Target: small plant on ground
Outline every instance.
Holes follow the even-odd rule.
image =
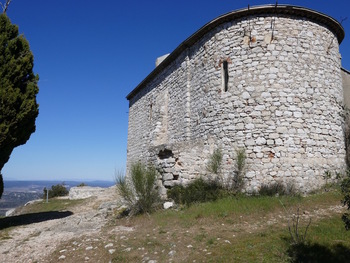
[[[200,203],[205,202],[214,201],[224,196],[225,194],[221,185],[216,181],[207,181],[201,178],[198,178],[190,183],[186,186],[181,185],[177,185],[172,188],[168,190],[167,194],[169,198],[172,198],[175,202],[179,204],[183,204],[188,206],[194,203]]]
[[[214,174],[219,175],[221,168],[223,156],[222,152],[220,148],[219,148],[215,150],[214,151],[210,156],[209,161],[206,168],[207,168],[207,171]]]
[[[158,191],[155,187],[158,173],[155,167],[151,165],[147,166],[141,163],[142,162],[138,162],[131,165],[131,171],[130,178],[127,178],[121,173],[116,174],[116,178],[117,188],[122,196],[128,204],[131,214],[148,213],[153,212],[159,203],[160,197]]]
[[[311,218],[309,218],[307,225],[304,230],[304,232],[301,228],[301,220],[300,209],[298,208],[296,214],[292,216],[291,221],[289,221],[288,226],[289,233],[291,238],[291,241],[292,245],[296,245],[303,244],[306,242],[307,233],[310,225],[311,223]]]
[[[83,187],[88,185],[83,182],[78,185],[76,186],[79,187]]]
[[[46,188],[46,186],[43,190],[43,199],[46,199],[47,195],[47,191],[48,191],[48,198],[52,198],[56,197],[67,196],[69,193],[68,189],[65,187],[64,183],[61,184],[53,185],[52,184],[51,189],[47,190]]]

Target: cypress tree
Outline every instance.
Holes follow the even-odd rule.
[[[2,168],[9,159],[12,152],[15,147],[25,144],[35,130],[35,120],[38,115],[38,105],[36,101],[36,96],[38,92],[38,84],[39,77],[33,73],[33,55],[30,49],[28,42],[23,35],[19,35],[17,26],[12,24],[6,14],[4,13],[0,15],[0,199],[3,192],[3,180],[1,172]]]

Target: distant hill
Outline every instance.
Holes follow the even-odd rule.
[[[81,181],[42,181],[38,180],[30,181],[9,180],[4,182],[5,188],[2,198],[0,200],[0,216],[5,215],[6,211],[19,206],[23,205],[29,201],[41,198],[43,194],[43,188],[51,188],[51,185],[64,184],[68,190],[72,187],[76,186],[82,183]],[[104,187],[104,188],[112,186],[116,183],[115,182],[109,181],[96,180],[94,181],[84,182],[86,185],[96,187]]]
[[[12,192],[15,191],[22,191],[26,192],[27,191],[31,192],[36,191],[40,191],[42,192],[45,187],[51,188],[52,185],[63,184],[69,189],[70,188],[78,185],[82,183],[83,183],[83,181],[59,181],[55,180],[51,181],[39,180],[28,181],[16,180],[10,180],[6,181],[7,180],[4,181],[5,189],[3,190]],[[96,180],[94,181],[90,181],[84,182],[84,183],[89,186],[100,187],[109,187],[115,184],[115,182],[111,181]]]

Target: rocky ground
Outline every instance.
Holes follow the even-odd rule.
[[[12,262],[48,262],[51,258],[52,252],[56,250],[57,246],[62,242],[72,239],[79,239],[79,237],[88,235],[92,236],[98,236],[102,228],[108,221],[108,215],[114,207],[121,206],[115,187],[107,188],[101,188],[90,196],[86,192],[90,190],[87,186],[87,191],[80,192],[86,199],[82,205],[72,207],[70,210],[73,214],[69,216],[57,219],[43,221],[19,226],[12,229],[8,230],[8,238],[0,241],[0,252],[1,256],[0,261],[5,263]],[[130,231],[130,228],[120,229],[120,232],[126,231]],[[78,199],[80,195],[76,195],[72,198]],[[58,257],[54,262],[60,259]]]

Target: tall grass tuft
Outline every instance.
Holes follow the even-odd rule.
[[[244,148],[240,148],[236,149],[236,160],[235,162],[234,173],[232,178],[231,189],[237,192],[243,191],[242,190],[244,186],[244,178],[246,171],[246,153]]]
[[[219,175],[221,168],[223,156],[222,152],[220,148],[219,148],[215,150],[214,150],[213,154],[211,154],[209,161],[206,168],[207,168],[207,172],[208,171],[211,173],[215,173],[213,174]]]
[[[295,245],[304,244],[306,241],[307,234],[309,227],[311,223],[311,218],[309,218],[308,222],[304,230],[301,230],[301,219],[300,210],[298,207],[296,215],[293,215],[291,219],[291,223],[290,220],[288,224],[288,229],[290,234],[292,245]]]
[[[131,173],[130,178],[127,178],[120,172],[116,174],[116,179],[117,187],[121,195],[126,202],[129,208],[132,215],[142,213],[150,213],[154,211],[159,204],[160,198],[158,191],[156,188],[156,182],[158,173],[155,167],[151,165],[147,166],[141,163],[142,162],[138,162],[131,165]]]

